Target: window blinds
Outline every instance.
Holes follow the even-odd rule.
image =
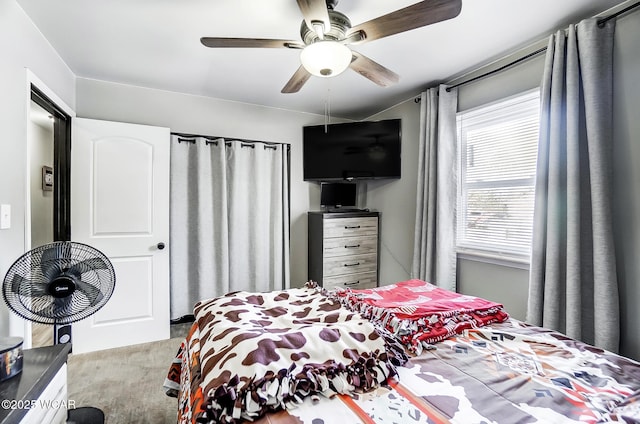
[[[539,89],[518,96],[457,114],[459,151],[458,210],[457,242],[459,249],[486,252],[500,255],[518,257],[528,257],[531,244],[539,120]]]

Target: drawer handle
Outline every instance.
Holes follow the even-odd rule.
[[[344,284],[345,286],[349,286],[356,285],[360,283],[359,279],[358,281],[352,282],[348,283],[350,282],[345,282]]]
[[[360,262],[356,262],[358,263],[348,264],[344,264],[345,267],[351,267],[360,265]]]
[[[346,226],[343,228],[348,229],[358,229],[362,227],[359,225],[355,226]]]
[[[359,248],[360,246],[360,244],[356,244],[358,245],[345,245],[344,248]]]

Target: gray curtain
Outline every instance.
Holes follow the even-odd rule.
[[[446,85],[429,89],[421,94],[421,107],[417,196],[414,249],[412,268],[412,277],[421,279],[450,290],[456,291],[456,249],[457,155],[456,119],[457,105],[457,88],[447,92]]]
[[[289,288],[289,149],[283,144],[249,143],[219,139],[213,140],[202,137],[187,138],[172,134],[171,154],[170,233],[171,293],[171,319],[191,314],[195,302],[239,290],[256,291],[269,291]]]
[[[612,190],[612,75],[614,20],[609,20],[603,28],[599,28],[596,19],[588,19],[553,35],[549,41],[541,92],[541,117],[527,322],[561,331],[569,336],[615,352],[619,344],[619,301],[612,226],[611,194]]]

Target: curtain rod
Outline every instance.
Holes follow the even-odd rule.
[[[170,134],[180,137],[189,138],[196,138],[201,137],[209,140],[224,139],[228,141],[238,141],[244,143],[260,143],[268,145],[279,144],[286,145],[288,150],[290,147],[290,143],[274,142],[258,140],[243,139],[239,138],[234,138],[219,136],[214,136],[193,134],[185,133],[171,132]]]
[[[468,84],[477,80],[493,75],[522,62],[541,53],[546,51],[548,47],[544,47],[535,51],[491,71],[482,74],[472,78],[450,86],[446,88],[447,93],[448,92],[457,87]]]
[[[617,12],[616,12],[609,16],[603,18],[598,21],[598,26],[602,27],[608,21],[636,8],[636,7],[640,6],[640,2],[636,2],[636,3],[629,6]]]
[[[548,47],[543,47],[522,57],[517,59],[491,71],[482,74],[472,78],[450,86],[446,88],[447,92],[455,88],[495,74],[522,62],[539,54],[546,51]],[[640,1],[639,1],[621,10],[599,20],[598,21],[598,26],[601,27],[608,21],[615,18],[640,6]]]

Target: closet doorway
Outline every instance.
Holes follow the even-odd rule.
[[[71,116],[32,82],[31,84],[27,131],[28,182],[27,205],[30,221],[25,225],[25,251],[53,241],[70,240],[70,169],[71,135]],[[36,347],[53,345],[53,328],[48,325],[29,323],[26,330],[30,324],[31,346]]]

